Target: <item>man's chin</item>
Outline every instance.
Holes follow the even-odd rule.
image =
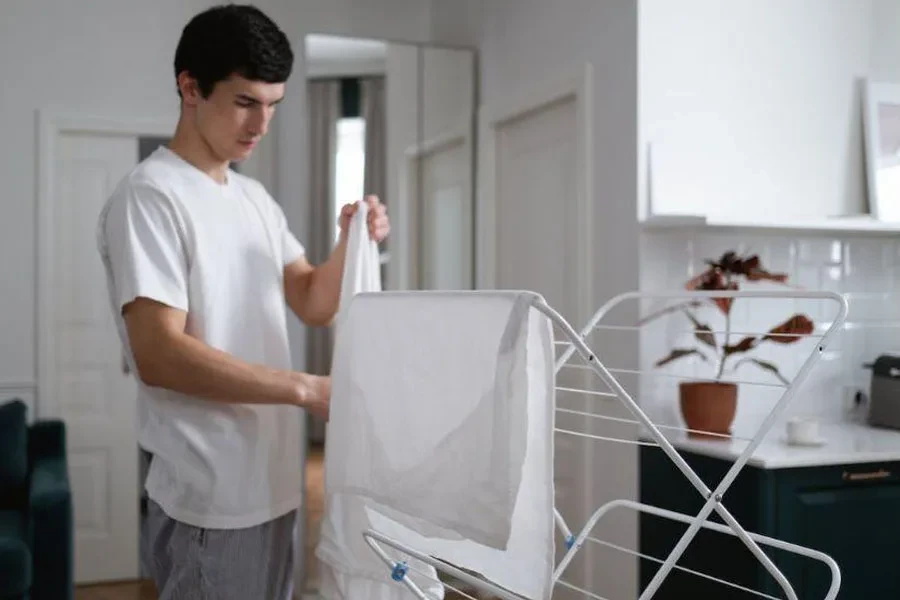
[[[231,154],[230,161],[237,163],[241,162],[247,159],[251,156],[253,152],[253,148],[247,148],[243,146],[238,146]]]

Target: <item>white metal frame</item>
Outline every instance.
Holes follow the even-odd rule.
[[[664,561],[608,544],[607,545],[663,564],[640,596],[640,600],[651,599],[674,568],[771,599],[761,592],[678,566],[677,562],[702,527],[739,538],[778,583],[788,600],[797,600],[797,595],[788,580],[761,548],[761,544],[823,562],[831,573],[832,581],[824,600],[834,600],[840,588],[841,576],[839,567],[831,557],[819,551],[746,531],[724,506],[722,498],[754,452],[784,412],[837,331],[844,327],[849,305],[843,296],[830,292],[807,292],[791,290],[780,292],[728,291],[631,292],[615,297],[600,308],[579,333],[547,303],[536,302],[534,307],[548,317],[563,334],[567,348],[556,361],[557,374],[573,356],[578,356],[608,387],[613,393],[595,392],[599,395],[614,397],[623,402],[636,420],[630,422],[642,425],[655,445],[659,446],[706,501],[697,515],[685,515],[627,499],[614,500],[599,507],[577,535],[573,535],[560,514],[556,514],[557,527],[566,538],[568,550],[553,572],[554,584],[584,593],[587,597],[605,599],[562,580],[562,575],[580,548],[587,542],[600,542],[590,535],[600,520],[614,508],[625,508],[688,524],[688,528]],[[819,340],[815,348],[806,358],[792,381],[785,388],[780,398],[726,474],[714,489],[707,487],[668,440],[650,419],[614,376],[614,371],[603,364],[584,341],[612,309],[626,301],[656,299],[685,301],[705,299],[738,298],[777,298],[834,301],[838,311],[824,333],[805,336]],[[406,562],[396,562],[383,550],[382,543],[503,600],[525,600],[523,597],[425,554],[377,531],[370,530],[362,534],[369,546],[390,570],[393,579],[404,584],[419,600],[430,600],[406,575],[409,569]],[[707,522],[713,511],[717,512],[726,525]],[[641,444],[646,442],[596,437],[601,440]]]

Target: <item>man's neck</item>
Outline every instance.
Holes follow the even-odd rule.
[[[202,172],[206,174],[215,181],[221,184],[226,182],[229,163],[218,158],[203,138],[191,126],[185,123],[183,116],[179,121],[172,139],[168,145],[170,150]]]

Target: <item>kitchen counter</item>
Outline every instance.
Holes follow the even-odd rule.
[[[873,428],[860,423],[820,423],[819,430],[822,443],[818,446],[794,446],[787,443],[784,427],[776,426],[756,449],[747,464],[766,469],[777,469],[818,466],[854,464],[887,461],[900,461],[900,430]],[[721,459],[735,460],[748,445],[749,441],[741,439],[690,439],[685,432],[662,431],[676,449]],[[645,441],[650,436],[642,436]]]

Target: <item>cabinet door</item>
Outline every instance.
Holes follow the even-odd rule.
[[[741,541],[729,535],[702,529],[678,562],[679,566],[733,583],[754,590],[764,590],[767,575]],[[659,448],[643,447],[640,451],[640,500],[647,504],[689,515],[697,515],[704,501],[697,491]],[[729,511],[747,530],[767,534],[774,523],[771,507],[774,500],[774,483],[772,472],[747,466],[740,474],[723,499]],[[758,596],[682,570],[673,570],[652,600],[672,600],[718,598],[733,600],[756,600]],[[688,525],[642,513],[639,520],[641,553],[661,560],[666,558],[686,530]],[[683,457],[708,487],[715,488],[732,464],[727,461],[683,452]],[[661,566],[655,561],[642,559],[639,565],[640,589],[645,589]],[[721,523],[721,519],[714,513],[710,521]]]
[[[877,465],[866,465],[785,472],[779,476],[778,509],[778,538],[827,553],[836,561],[841,570],[842,582],[838,598],[900,598],[900,570],[897,565],[900,554],[900,479],[896,463]],[[831,582],[830,571],[820,562],[793,555],[782,562],[784,570],[801,599],[823,599]]]

